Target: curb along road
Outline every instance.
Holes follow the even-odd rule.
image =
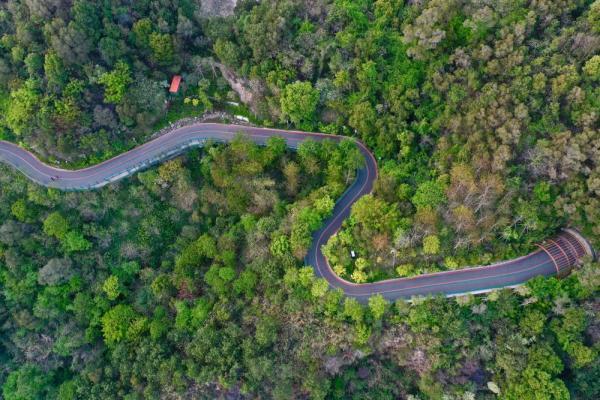
[[[525,256],[492,265],[421,275],[409,278],[401,278],[365,284],[356,284],[338,277],[327,262],[321,248],[340,228],[344,220],[349,216],[351,207],[359,198],[371,192],[378,173],[376,160],[363,143],[355,141],[365,161],[364,167],[358,171],[354,182],[336,203],[332,214],[318,231],[313,234],[313,240],[305,261],[314,268],[317,276],[326,279],[332,288],[341,288],[346,295],[365,303],[371,295],[380,294],[388,300],[418,296],[437,295],[452,296],[470,293],[481,293],[498,288],[519,286],[535,276],[565,276],[584,256],[595,257],[594,252],[589,243],[578,232],[567,228],[557,236],[539,245],[539,250]],[[111,159],[91,167],[78,170],[64,170],[44,164],[31,153],[12,143],[0,141],[0,160],[16,169],[40,185],[67,191],[96,189],[131,175],[138,171],[177,155],[192,147],[202,146],[205,141],[230,142],[239,132],[260,145],[264,145],[269,138],[275,136],[283,137],[290,149],[296,149],[301,142],[307,139],[318,141],[331,140],[338,142],[347,138],[342,136],[214,123],[197,123],[178,128]]]

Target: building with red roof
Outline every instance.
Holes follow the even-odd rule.
[[[171,93],[177,93],[179,89],[180,83],[182,78],[180,75],[176,75],[174,76],[173,76],[169,91]]]

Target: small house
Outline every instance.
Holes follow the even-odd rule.
[[[169,90],[169,92],[174,94],[178,92],[182,77],[180,75],[177,75],[173,76]]]

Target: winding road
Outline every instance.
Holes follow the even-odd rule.
[[[306,263],[313,267],[317,276],[326,279],[332,288],[341,288],[345,294],[364,302],[372,295],[380,294],[389,300],[419,296],[436,295],[453,296],[470,293],[483,293],[497,288],[517,286],[536,276],[565,276],[584,256],[595,257],[595,253],[588,241],[573,229],[565,229],[559,235],[540,244],[535,252],[519,258],[491,265],[382,281],[364,284],[355,284],[336,276],[320,248],[339,230],[343,221],[349,216],[351,207],[360,197],[371,192],[378,173],[376,160],[363,143],[356,140],[357,145],[365,160],[364,167],[357,171],[356,180],[337,202],[330,218],[325,221],[321,229],[314,233],[312,244],[306,256]],[[296,149],[301,142],[308,139],[317,141],[328,140],[338,142],[346,138],[342,136],[211,123],[198,123],[176,129],[109,160],[88,168],[77,170],[66,170],[53,167],[42,162],[31,153],[16,145],[5,141],[0,141],[0,161],[4,162],[23,173],[31,180],[43,186],[69,191],[75,190],[79,191],[96,189],[129,176],[138,171],[182,153],[188,148],[201,146],[206,142],[230,142],[238,133],[263,146],[269,138],[275,136],[283,137],[290,149]]]

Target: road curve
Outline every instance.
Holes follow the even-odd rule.
[[[321,229],[313,234],[313,240],[305,261],[314,268],[317,276],[326,279],[332,288],[341,288],[346,295],[364,302],[372,295],[380,294],[389,300],[418,296],[437,295],[452,296],[469,293],[480,293],[503,287],[517,286],[536,276],[564,276],[585,256],[595,257],[592,247],[578,232],[567,228],[556,237],[540,244],[535,252],[519,258],[491,265],[382,281],[358,285],[336,276],[320,248],[339,230],[343,221],[349,216],[351,207],[360,197],[371,192],[377,176],[377,164],[372,154],[361,141],[355,140],[365,162],[364,167],[357,171],[357,178],[337,202],[331,216],[324,223]],[[346,138],[342,136],[211,123],[199,123],[176,129],[109,160],[88,168],[77,170],[64,170],[44,164],[31,153],[16,145],[5,141],[0,141],[0,161],[4,162],[23,173],[31,180],[41,185],[62,190],[92,190],[129,176],[138,171],[182,153],[188,148],[201,146],[207,141],[228,142],[241,133],[259,145],[264,145],[269,138],[275,136],[283,137],[290,149],[296,149],[301,142],[308,139],[317,141],[328,140],[338,142]]]

